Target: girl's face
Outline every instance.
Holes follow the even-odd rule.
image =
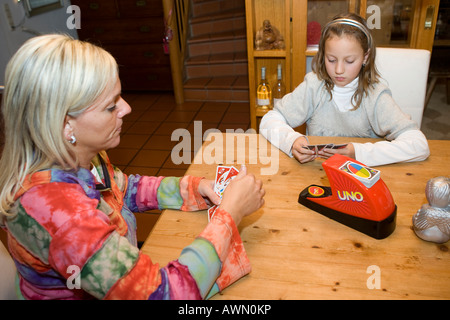
[[[364,54],[363,48],[360,44],[354,37],[347,35],[343,35],[340,37],[333,35],[325,41],[325,53],[324,57],[326,69],[328,74],[336,86],[342,87],[353,81],[359,74],[363,63],[366,63],[368,54]]]
[[[120,134],[123,120],[122,118],[131,112],[131,108],[125,100],[121,96],[121,86],[120,81],[118,78],[112,91],[104,92],[94,104],[77,117],[72,118],[68,121],[70,129],[66,133],[67,139],[70,140],[70,134],[73,133],[77,140],[74,146],[81,159],[89,160],[99,152],[103,150],[107,150],[116,147],[120,142]]]

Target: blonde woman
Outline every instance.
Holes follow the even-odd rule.
[[[122,120],[132,109],[122,97],[117,65],[112,56],[101,48],[63,35],[46,35],[33,38],[26,42],[12,58],[7,67],[2,109],[5,125],[5,144],[0,163],[1,208],[0,225],[8,232],[8,247],[17,267],[21,299],[199,299],[208,297],[250,272],[250,265],[236,226],[246,216],[264,204],[262,183],[243,169],[228,187],[213,218],[194,242],[183,250],[179,258],[161,268],[136,247],[136,223],[133,213],[158,208],[173,208],[186,211],[206,209],[211,204],[219,204],[219,199],[213,192],[213,181],[191,176],[176,177],[152,177],[124,174],[110,162],[105,151],[119,145]]]
[[[323,28],[318,51],[312,62],[312,71],[306,75],[304,81],[292,92],[284,96],[280,103],[263,117],[260,124],[260,132],[273,144],[291,157],[295,157],[301,163],[312,161],[317,157],[313,151],[304,147],[308,144],[307,137],[291,129],[306,123],[307,135],[318,136],[332,136],[386,138],[384,142],[362,144],[349,142],[344,149],[330,149],[326,148],[319,152],[318,156],[327,158],[337,153],[353,158],[369,166],[374,166],[405,161],[422,161],[430,155],[427,140],[415,122],[402,112],[393,99],[389,88],[379,82],[379,76],[375,64],[376,47],[365,20],[357,14],[338,15]]]

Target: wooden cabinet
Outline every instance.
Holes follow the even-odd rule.
[[[418,48],[432,50],[439,0],[387,0],[383,1],[367,0],[246,0],[246,21],[250,107],[251,127],[257,131],[261,117],[268,111],[259,109],[256,104],[256,89],[261,77],[260,70],[262,66],[266,66],[266,77],[272,87],[276,84],[277,66],[281,62],[283,70],[283,79],[286,86],[286,93],[290,92],[303,81],[305,74],[309,71],[312,58],[317,53],[317,46],[312,43],[308,43],[308,38],[313,40],[314,36],[308,36],[309,25],[315,25],[320,35],[320,29],[337,14],[347,12],[356,12],[367,19],[370,28],[378,46],[387,47],[399,47]],[[255,35],[262,26],[264,20],[269,20],[282,34],[286,46],[285,50],[268,50],[260,51],[255,49]],[[304,133],[304,127],[297,129]]]
[[[286,87],[286,92],[291,92],[291,75],[292,71],[291,64],[291,32],[290,25],[291,9],[290,0],[246,0],[247,47],[248,61],[249,95],[251,123],[251,127],[256,130],[259,125],[259,119],[268,111],[256,107],[256,88],[261,79],[261,68],[266,67],[266,78],[273,89],[277,79],[277,70],[278,64],[282,65],[282,79]],[[284,41],[285,49],[260,50],[256,50],[255,45],[255,34],[262,28],[264,20],[269,20],[272,26],[278,29]]]
[[[81,27],[78,31],[79,38],[100,45],[112,54],[119,64],[119,73],[124,91],[148,91],[173,90],[169,55],[164,54],[162,43],[164,32],[164,21],[162,0],[72,0],[72,4],[80,7],[81,13]]]

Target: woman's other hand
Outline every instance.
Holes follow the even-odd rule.
[[[228,212],[233,218],[236,225],[239,225],[241,219],[259,209],[264,203],[264,199],[265,191],[262,186],[262,181],[255,178],[254,174],[249,174],[246,167],[242,166],[239,173],[229,184],[225,190],[221,203],[219,207]]]

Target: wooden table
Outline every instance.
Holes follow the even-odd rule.
[[[377,167],[381,172],[381,177],[390,189],[398,209],[395,232],[385,239],[377,240],[328,218],[297,203],[299,192],[311,184],[329,185],[328,179],[321,165],[322,158],[306,164],[301,164],[272,147],[265,139],[254,139],[256,135],[244,135],[252,140],[243,147],[236,142],[245,134],[215,134],[203,147],[204,153],[199,152],[188,170],[188,174],[214,179],[216,163],[208,164],[210,155],[220,155],[219,145],[223,144],[225,151],[219,163],[238,166],[243,160],[238,158],[245,152],[245,162],[250,172],[263,181],[266,192],[265,205],[255,213],[243,219],[239,227],[252,267],[252,272],[217,295],[212,299],[450,299],[450,242],[439,244],[424,241],[417,237],[412,229],[412,217],[423,204],[427,203],[424,190],[426,183],[432,176],[449,175],[450,141],[429,141],[431,156],[424,162],[396,164]],[[183,247],[188,246],[207,224],[207,211],[187,212],[165,210],[142,248],[154,261],[164,265],[178,257]],[[268,147],[273,156],[272,165],[278,157],[278,172],[270,175],[261,175],[261,169],[271,170],[266,158],[258,154],[260,149],[264,151]],[[339,143],[348,142],[349,138],[325,137],[310,137],[310,143]],[[372,142],[376,140],[350,138],[352,142]]]

